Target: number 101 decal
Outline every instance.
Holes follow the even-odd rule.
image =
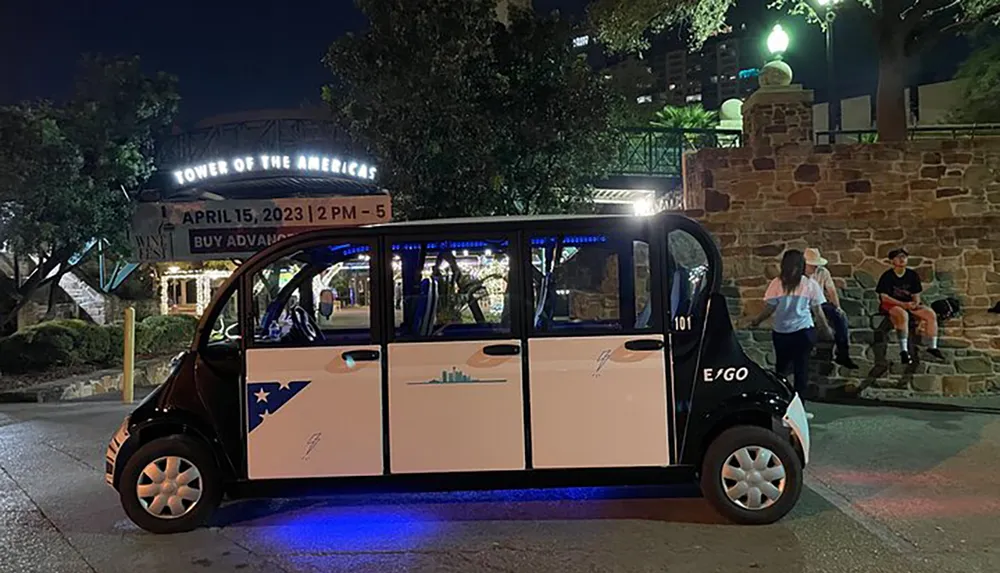
[[[692,316],[678,316],[674,318],[674,331],[688,331],[692,330]]]
[[[718,381],[732,382],[736,381],[741,382],[746,380],[749,375],[749,369],[746,367],[729,367],[716,369],[708,368],[703,369],[703,380],[707,383]]]

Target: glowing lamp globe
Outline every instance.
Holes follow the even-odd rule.
[[[769,52],[775,55],[780,55],[788,49],[790,41],[788,34],[783,29],[780,24],[776,24],[770,33],[767,38],[767,45]]]

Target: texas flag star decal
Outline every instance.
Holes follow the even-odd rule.
[[[275,413],[304,388],[309,385],[311,381],[297,381],[285,382],[272,381],[270,382],[256,382],[247,384],[248,414],[249,431],[251,432],[267,418]]]

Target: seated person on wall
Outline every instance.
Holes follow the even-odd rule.
[[[858,365],[852,360],[849,354],[849,337],[847,316],[841,308],[838,293],[830,272],[824,266],[829,262],[821,256],[819,250],[815,248],[807,248],[805,252],[805,274],[817,282],[822,289],[826,300],[821,306],[823,312],[834,331],[835,349],[835,355],[834,362],[850,369],[857,369]]]
[[[920,294],[923,290],[920,278],[916,272],[907,268],[908,252],[902,248],[892,250],[887,254],[893,266],[881,276],[876,287],[876,292],[880,298],[880,312],[886,315],[890,318],[898,337],[901,361],[904,365],[912,363],[908,345],[909,326],[911,318],[917,321],[918,330],[930,338],[928,353],[940,361],[945,358],[938,348],[938,332],[937,317],[934,311],[921,303]]]

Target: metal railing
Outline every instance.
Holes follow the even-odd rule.
[[[943,124],[941,125],[910,127],[907,131],[907,140],[928,139],[959,139],[996,138],[1000,137],[1000,124]],[[877,130],[873,128],[864,130],[816,131],[815,140],[817,144],[844,143],[877,143]]]
[[[613,175],[626,176],[681,177],[683,166],[683,156],[685,152],[708,148],[728,148],[742,146],[742,132],[738,130],[707,129],[633,128],[624,130],[624,137],[621,149],[617,160],[610,170]]]

